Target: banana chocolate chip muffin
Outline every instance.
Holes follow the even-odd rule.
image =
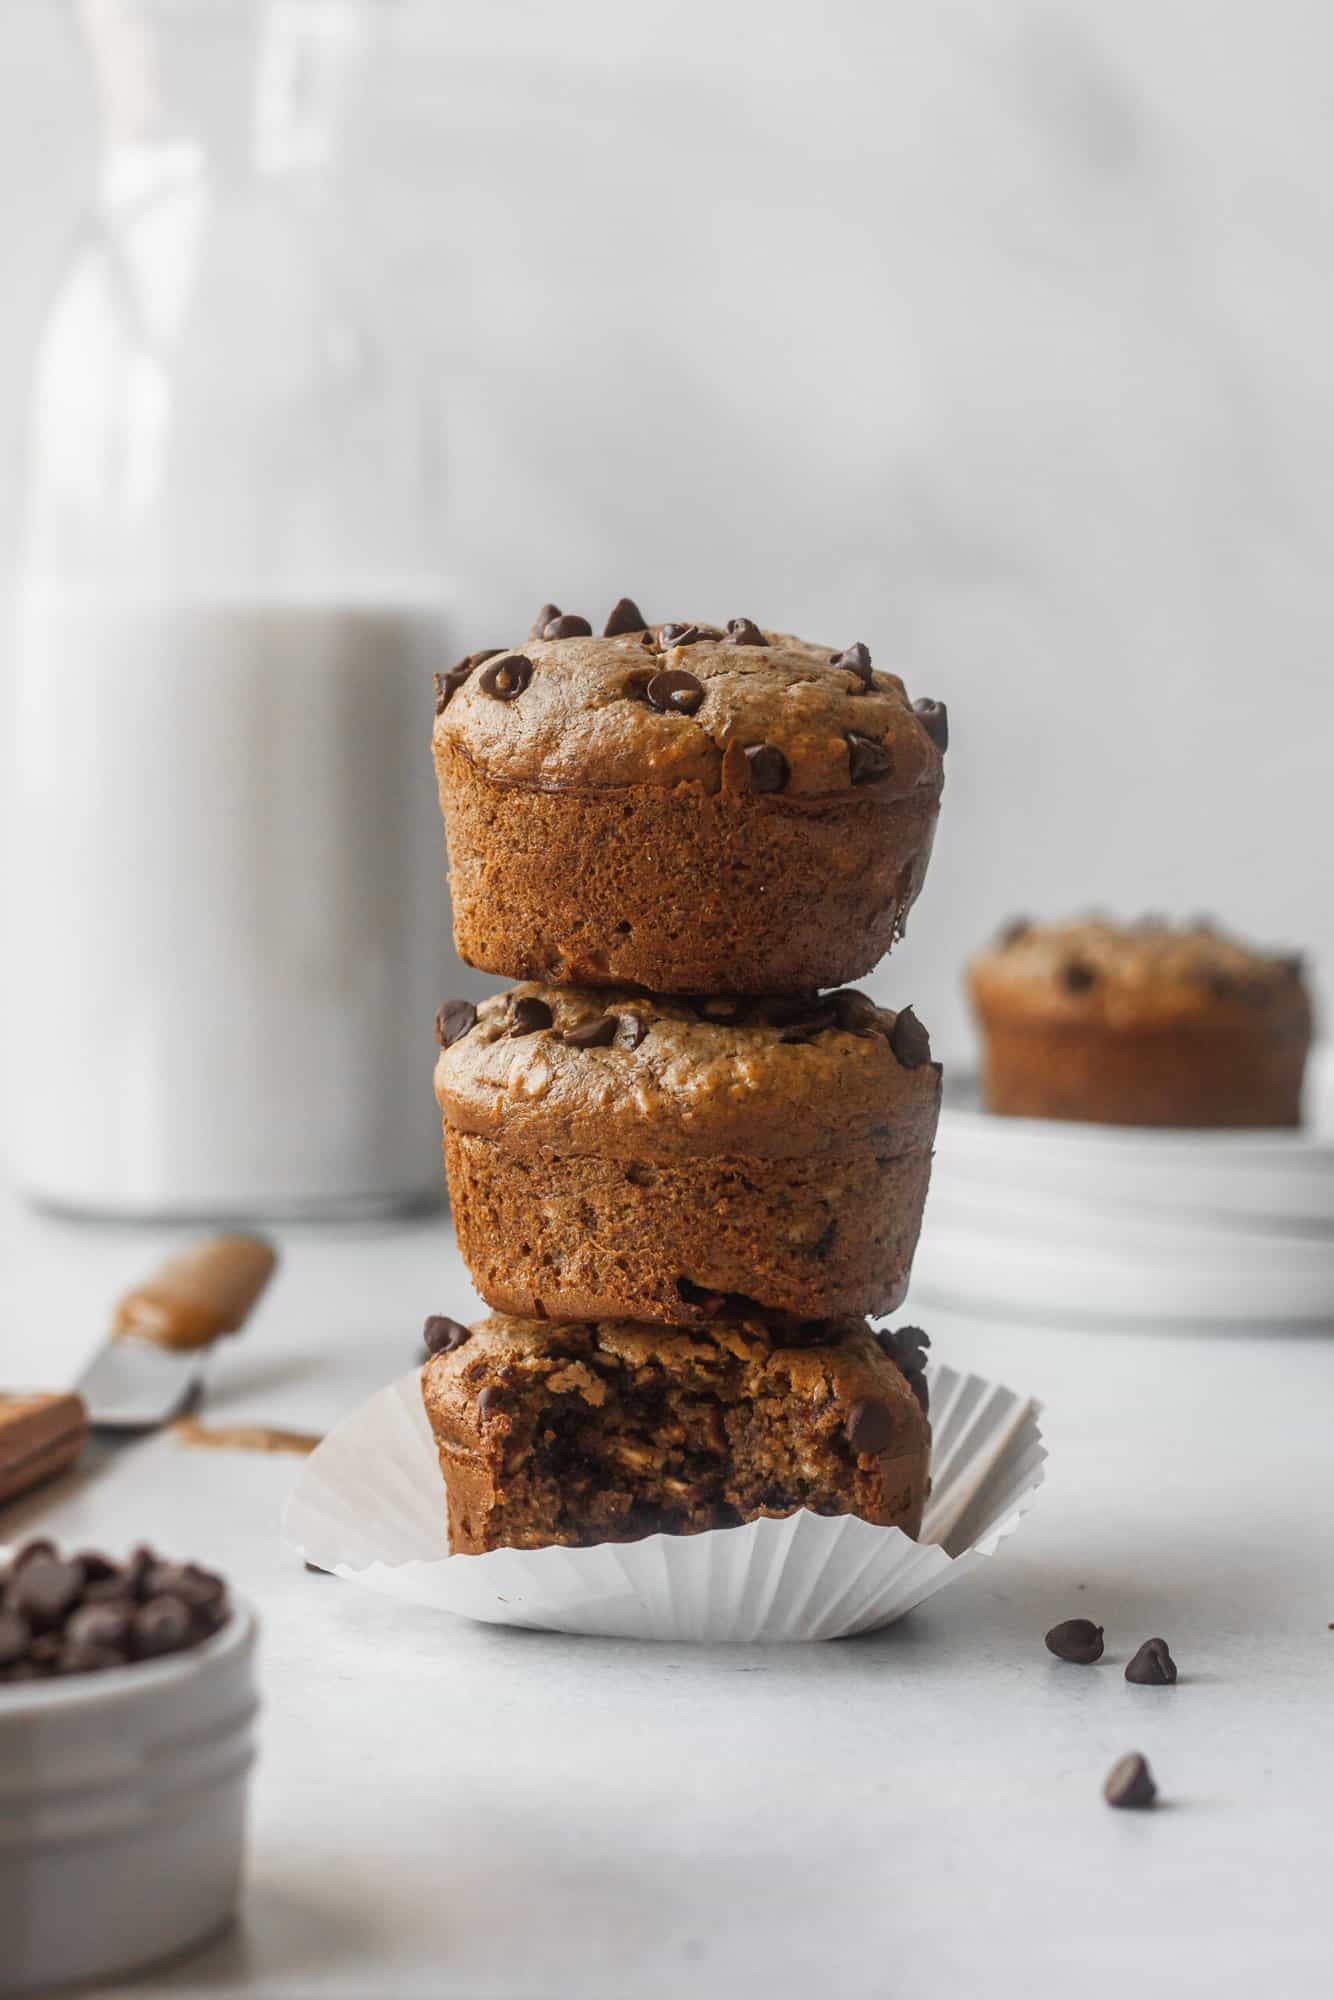
[[[1300,958],[1262,953],[1201,922],[1177,927],[1150,918],[1130,925],[1090,918],[1050,927],[1014,922],[969,967],[969,990],[983,1040],[982,1092],[988,1110],[1002,1114],[1126,1125],[1190,1127],[1279,1127],[1299,1124],[1303,1074],[1312,1032],[1312,1012]]]
[[[455,1002],[440,1010],[436,1076],[452,1205],[460,1249],[481,1295],[497,1310],[559,1320],[624,1315],[643,1320],[704,1324],[737,1302],[809,1316],[893,1311],[905,1294],[928,1182],[942,1083],[924,1030],[909,1008],[890,1013],[851,991],[816,998],[652,997],[616,990],[525,985],[480,1003]]]
[[[704,1328],[651,1326],[618,1319],[571,1325],[494,1315],[471,1328],[437,1317],[427,1323],[435,1353],[422,1372],[422,1392],[444,1475],[452,1553],[633,1541],[654,1533],[691,1534],[806,1509],[826,1515],[852,1514],[917,1535],[927,1491],[930,1437],[922,1376],[905,1376],[892,1358],[896,1340],[923,1341],[912,1329],[879,1342],[861,1320],[785,1325],[731,1312]]]
[[[648,625],[630,600],[621,600],[597,638],[585,619],[544,606],[528,639],[509,652],[473,654],[436,680],[435,760],[448,839],[456,947],[466,962],[495,973],[562,984],[626,984],[657,991],[787,993],[837,985],[870,971],[902,931],[925,874],[939,806],[948,723],[943,703],[910,701],[898,676],[875,670],[864,644],[833,651],[735,619],[725,628],[695,624]]]

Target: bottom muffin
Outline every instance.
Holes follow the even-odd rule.
[[[703,1328],[657,1326],[622,1320],[566,1324],[493,1315],[469,1329],[445,1320],[428,1323],[436,1352],[423,1369],[422,1390],[445,1481],[452,1553],[633,1541],[656,1533],[691,1534],[806,1509],[826,1515],[850,1514],[917,1535],[927,1494],[930,1435],[918,1351],[899,1334],[911,1376],[890,1359],[895,1336],[876,1337],[860,1319],[804,1322],[728,1313]]]

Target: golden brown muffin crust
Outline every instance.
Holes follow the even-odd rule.
[[[707,794],[751,788],[814,801],[855,792],[884,801],[941,790],[943,722],[917,714],[898,675],[832,662],[850,656],[777,632],[764,633],[765,645],[734,644],[715,627],[688,627],[700,638],[672,644],[670,625],[611,637],[528,638],[507,654],[474,656],[437,682],[436,754],[453,742],[493,782],[552,789],[601,790],[633,785],[697,785]],[[511,671],[498,664],[508,659],[527,662]],[[745,754],[768,746],[760,764]]]
[[[981,1013],[1013,1013],[1055,1021],[1097,1021],[1108,1027],[1254,1018],[1257,1012],[1300,1031],[1310,1020],[1310,1003],[1298,956],[1265,952],[1226,934],[1204,920],[1175,925],[1151,919],[1126,924],[1091,915],[1060,924],[1034,925],[1019,920],[1005,928],[993,946],[975,957],[969,969],[971,989]]]
[[[940,1070],[910,1009],[897,1014],[851,992],[803,1002],[670,999],[607,989],[557,988],[527,982],[473,1010],[441,1011],[443,1047],[436,1068],[436,1093],[447,1124],[459,1132],[502,1138],[509,1152],[539,1150],[640,1159],[735,1154],[790,1158],[842,1153],[890,1138],[889,1152],[930,1145],[940,1102]],[[605,1030],[609,1018],[615,1024],[605,1044],[581,1047],[565,1038]]]

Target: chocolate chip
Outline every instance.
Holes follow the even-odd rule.
[[[825,996],[825,1003],[834,1010],[837,1025],[841,1031],[868,1038],[883,1034],[888,1038],[888,1033],[874,1004],[867,996],[851,989],[839,989]]]
[[[918,1019],[912,1007],[908,1006],[899,1011],[889,1037],[890,1047],[900,1065],[906,1069],[913,1070],[931,1061],[929,1033]]]
[[[468,1033],[477,1021],[478,1015],[476,1006],[468,1000],[452,1000],[447,1002],[438,1010],[435,1021],[435,1030],[437,1041],[446,1050]]]
[[[56,1557],[57,1551],[55,1543],[48,1538],[35,1538],[20,1547],[12,1559],[10,1566],[11,1573],[16,1573],[28,1564],[40,1557]]]
[[[617,1035],[618,1019],[615,1015],[607,1014],[600,1017],[580,1023],[563,1032],[559,1039],[566,1045],[578,1049],[587,1049],[609,1046]]]
[[[480,685],[487,694],[498,700],[505,701],[513,700],[526,689],[532,679],[533,669],[531,661],[523,654],[510,654],[496,659],[481,672]]]
[[[478,651],[466,656],[446,673],[433,675],[436,693],[435,710],[437,715],[443,713],[453,696],[465,683],[478,666],[496,657],[500,649],[491,648]]]
[[[541,636],[547,640],[557,640],[574,637],[590,636],[592,630],[590,622],[579,615],[565,614],[555,617],[544,629]]]
[[[723,644],[767,648],[769,643],[763,633],[754,622],[747,618],[729,620]]]
[[[545,634],[547,627],[562,615],[559,606],[553,603],[546,603],[541,607],[528,634],[529,639],[541,639]]]
[[[1102,1657],[1103,1651],[1103,1628],[1084,1618],[1072,1618],[1057,1624],[1046,1633],[1044,1642],[1048,1651],[1063,1661],[1084,1665],[1092,1664]]]
[[[130,1631],[130,1651],[135,1659],[156,1657],[182,1649],[190,1642],[191,1620],[189,1608],[181,1599],[171,1596],[158,1596],[141,1605],[132,1616]]]
[[[120,1603],[97,1603],[83,1605],[70,1617],[65,1627],[66,1644],[78,1646],[127,1648],[132,1613],[128,1600]]]
[[[692,715],[702,703],[705,691],[703,685],[695,676],[684,670],[659,671],[649,679],[644,689],[645,696],[649,704],[658,711]]]
[[[1133,1752],[1123,1756],[1113,1765],[1104,1782],[1103,1795],[1107,1803],[1113,1807],[1135,1809],[1153,1807],[1157,1797],[1157,1787],[1146,1759],[1141,1753]]]
[[[647,630],[647,623],[635,602],[627,597],[621,597],[609,613],[604,629],[603,637],[612,637],[641,632]]]
[[[553,1020],[552,1008],[547,1003],[534,996],[522,996],[512,1001],[510,1012],[511,1025],[508,1030],[509,1038],[520,1038],[551,1027]]]
[[[669,623],[659,628],[659,645],[664,650],[679,646],[687,646],[698,642],[703,635],[699,626],[695,624]]]
[[[643,1042],[649,1033],[651,1024],[646,1022],[638,1014],[627,1014],[620,1017],[621,1031],[621,1045],[630,1051],[636,1050]]]
[[[81,1550],[73,1557],[83,1570],[86,1585],[92,1583],[121,1577],[121,1572],[117,1564],[100,1552]]]
[[[85,1586],[82,1602],[86,1605],[109,1603],[132,1603],[136,1594],[133,1582],[124,1572],[118,1571],[109,1576],[96,1578]]]
[[[1126,1666],[1124,1676],[1127,1681],[1139,1685],[1162,1685],[1175,1684],[1178,1678],[1178,1670],[1168,1648],[1167,1642],[1160,1637],[1151,1637],[1143,1643]]]
[[[21,1614],[37,1632],[60,1624],[82,1595],[84,1584],[83,1572],[78,1565],[53,1556],[41,1555],[26,1562],[9,1587],[8,1595],[10,1607]]]
[[[932,741],[943,754],[948,748],[949,737],[947,707],[945,703],[923,698],[914,702],[913,709]]]
[[[851,673],[861,681],[864,688],[869,689],[872,684],[872,662],[869,650],[862,642],[856,642],[840,654],[829,655],[829,665]]]
[[[896,1330],[885,1329],[875,1332],[876,1341],[886,1355],[900,1370],[925,1414],[929,1414],[929,1385],[926,1374],[929,1337],[920,1327],[906,1326]]]
[[[780,1045],[807,1045],[819,1034],[839,1026],[839,1017],[836,1009],[827,1004],[809,1009],[804,1018],[798,1018],[785,1027],[778,1037]]]
[[[1018,917],[1008,921],[998,934],[997,942],[1000,949],[1007,949],[1019,942],[1029,934],[1032,928],[1031,921],[1024,917]]]
[[[25,1657],[30,1643],[31,1631],[25,1619],[14,1610],[0,1610],[0,1668],[9,1666]]]
[[[1095,984],[1097,975],[1095,968],[1080,960],[1070,960],[1062,967],[1060,975],[1061,981],[1065,988],[1072,992],[1083,992],[1088,990]]]
[[[789,775],[788,761],[782,751],[772,744],[764,742],[746,747],[745,754],[749,768],[751,788],[754,793],[771,793],[781,791],[787,783]]]
[[[854,732],[846,734],[850,781],[854,785],[872,781],[886,775],[893,767],[893,753],[882,743]]]
[[[429,1355],[451,1352],[463,1345],[469,1339],[471,1330],[467,1325],[447,1316],[435,1314],[427,1317],[423,1329],[423,1341]]]
[[[887,1404],[876,1399],[862,1399],[852,1405],[845,1422],[845,1434],[852,1451],[859,1456],[873,1455],[887,1451],[893,1442],[895,1429],[892,1414]]]
[[[486,1416],[500,1408],[504,1400],[504,1391],[498,1385],[486,1385],[480,1392],[477,1399],[477,1407],[480,1415]]]

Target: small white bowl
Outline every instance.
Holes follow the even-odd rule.
[[[243,1856],[248,1775],[253,1762],[255,1619],[248,1607],[234,1602],[229,1622],[202,1646],[155,1661],[51,1681],[0,1687],[0,1992],[7,1994],[137,1970],[198,1943],[227,1923],[237,1905]]]

